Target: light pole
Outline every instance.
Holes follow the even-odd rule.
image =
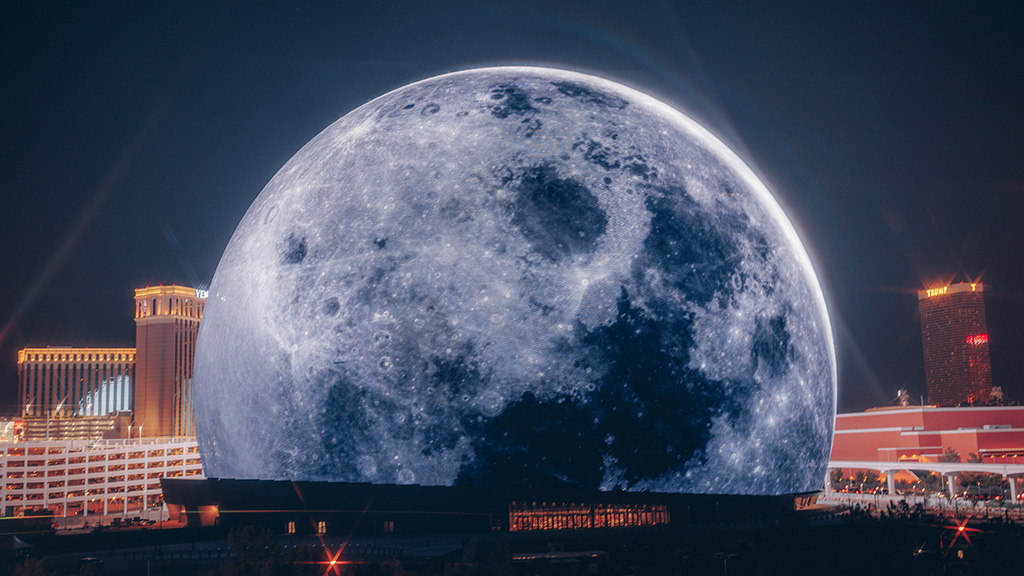
[[[728,576],[728,559],[737,557],[739,554],[731,553],[713,553],[713,558],[723,560],[723,570],[724,576]]]

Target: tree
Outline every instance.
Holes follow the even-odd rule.
[[[495,546],[494,550],[489,554],[488,558],[486,574],[494,576],[506,576],[515,573],[512,562],[512,555],[509,551],[508,544],[503,542],[498,542]]]
[[[951,447],[947,447],[944,452],[940,458],[940,462],[961,462],[961,458],[959,454],[956,450]]]
[[[51,573],[47,574],[43,560],[32,558],[28,558],[22,563],[17,565],[13,571],[12,576],[58,576],[58,571],[56,570],[52,571]]]
[[[243,528],[232,528],[228,535],[228,544],[233,554],[222,561],[221,570],[224,576],[274,576],[278,565],[278,559],[279,545],[273,542],[273,535],[270,530],[254,525],[250,525]]]
[[[281,576],[322,576],[324,573],[323,565],[316,562],[319,561],[324,561],[323,552],[315,549],[306,543],[299,546],[293,546],[284,553],[282,562],[283,566],[280,572]]]

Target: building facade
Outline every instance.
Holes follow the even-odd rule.
[[[512,502],[509,506],[509,516],[508,527],[509,531],[566,530],[631,527],[664,525],[670,523],[670,513],[667,505],[642,503],[634,504],[596,504],[517,502]]]
[[[22,406],[21,415],[25,417],[67,418],[105,415],[132,408],[132,385],[135,380],[136,352],[135,348],[92,348],[48,347],[22,349],[18,354],[19,397]]]
[[[15,429],[20,429],[20,437],[6,441],[83,440],[91,440],[125,438],[131,436],[132,414],[128,409],[99,416],[48,417],[27,417],[13,422]]]
[[[62,347],[25,348],[18,355],[20,414],[0,424],[0,471],[5,479],[0,490],[0,516],[27,515],[47,509],[64,518],[95,515],[137,517],[163,505],[160,478],[202,477],[202,467],[195,438],[192,411],[192,368],[197,334],[205,300],[204,292],[176,285],[140,288],[135,291],[136,348],[99,349]]]
[[[142,435],[152,437],[195,436],[192,397],[192,376],[196,339],[205,301],[205,294],[200,290],[178,286],[157,286],[137,289],[135,293],[136,349],[136,375],[134,413],[135,423]]]
[[[904,462],[909,465],[915,462],[941,462],[947,449],[953,449],[965,463],[974,454],[983,464],[1024,464],[1024,406],[960,407],[910,406],[879,408],[862,412],[837,415],[833,445],[830,461]]]
[[[57,440],[0,444],[0,471],[4,479],[0,493],[0,516],[18,516],[49,509],[58,517],[101,515],[139,516],[142,512],[164,505],[160,481],[164,477],[202,477],[202,469],[195,438],[142,438],[107,440]]]
[[[927,393],[929,403],[941,406],[956,406],[962,404],[982,404],[988,402],[992,393],[991,367],[989,358],[988,333],[985,314],[984,291],[982,283],[962,283],[918,291]]]

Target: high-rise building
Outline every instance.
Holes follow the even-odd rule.
[[[928,402],[943,406],[955,406],[964,403],[985,403],[991,398],[992,386],[983,285],[979,283],[961,283],[918,291]]]
[[[18,354],[19,397],[22,404],[21,416],[64,418],[102,416],[131,409],[132,384],[135,378],[135,362],[136,350],[132,348],[93,348],[48,347],[22,349]]]
[[[151,437],[194,436],[192,400],[192,370],[196,338],[205,300],[205,291],[179,286],[154,286],[135,290],[136,348],[83,348],[61,347],[27,348],[18,352],[20,417],[45,419],[103,417],[122,411],[133,410],[135,433]],[[51,421],[48,429],[55,430]]]
[[[195,436],[192,401],[192,376],[196,339],[205,301],[205,291],[179,286],[157,286],[137,289],[135,293],[136,349],[136,377],[134,411],[135,424],[143,435],[148,437]]]
[[[71,529],[90,515],[147,516],[162,503],[161,477],[202,477],[202,468],[195,439],[192,412],[192,368],[196,337],[205,299],[205,291],[175,286],[157,286],[135,290],[136,348],[109,349],[56,347],[22,349],[18,355],[20,414],[0,423],[0,470],[5,470],[5,482],[0,484],[0,516],[27,515],[47,509],[62,519],[57,529]]]

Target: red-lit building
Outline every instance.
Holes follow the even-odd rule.
[[[985,463],[1024,464],[1024,406],[966,407],[900,406],[872,409],[864,412],[837,415],[831,461],[920,462],[939,462],[947,448],[954,449],[964,462],[974,453]]]
[[[614,505],[610,504],[595,504],[518,502],[512,502],[509,506],[509,531],[549,530],[567,530],[665,525],[670,523],[670,513],[667,505],[639,503]]]
[[[992,391],[992,386],[983,285],[979,283],[962,283],[918,291],[928,402],[941,406],[955,406],[963,404],[982,404],[989,401]]]

